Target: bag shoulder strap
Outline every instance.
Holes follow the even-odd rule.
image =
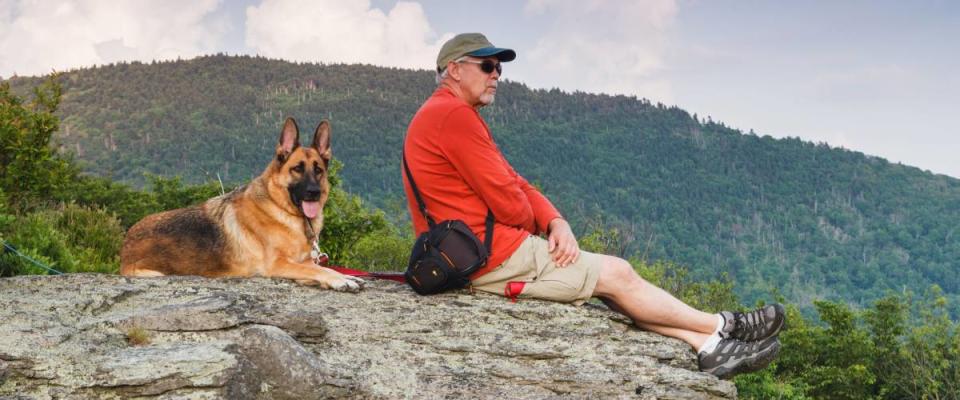
[[[407,164],[405,156],[405,150],[402,150],[402,161],[407,178],[413,192],[416,200],[418,204],[418,207],[421,213],[425,218],[431,228],[436,225],[436,224],[432,217],[428,213],[424,202],[421,196],[411,172]]]
[[[427,221],[430,228],[434,227],[437,224],[429,214],[407,163],[405,156],[405,149],[402,149],[402,162],[406,176],[409,182],[420,211]],[[486,219],[486,229],[484,241],[484,245],[487,249],[488,257],[492,251],[493,232],[494,228],[495,218],[489,207]]]
[[[486,219],[486,231],[485,235],[484,244],[487,250],[488,256],[492,254],[492,245],[494,225],[495,219],[492,211],[488,207],[488,211]]]

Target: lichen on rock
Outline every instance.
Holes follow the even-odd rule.
[[[132,278],[97,274],[72,274],[61,276],[0,278],[0,398],[172,398],[220,399],[395,398],[547,398],[728,399],[737,397],[733,384],[696,371],[695,355],[685,343],[636,329],[627,319],[601,306],[575,306],[528,300],[513,303],[500,297],[462,291],[421,298],[403,285],[384,281],[372,281],[358,294],[333,292],[273,279],[208,279],[196,277]],[[127,342],[127,332],[133,327],[149,332],[150,342],[136,347]]]

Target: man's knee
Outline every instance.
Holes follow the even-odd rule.
[[[611,256],[605,256],[597,286],[595,291],[595,295],[600,296],[608,296],[615,295],[624,290],[638,290],[645,282],[635,271],[629,262],[620,258]]]

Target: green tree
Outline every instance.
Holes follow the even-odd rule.
[[[924,399],[960,399],[960,324],[950,321],[946,300],[938,286],[933,286],[925,293],[924,300],[915,305],[914,311],[919,317],[908,331],[908,335],[899,351],[900,357],[893,360],[900,373],[892,375],[891,385],[896,389],[889,391],[891,395],[902,394],[909,398]]]
[[[51,136],[58,130],[58,119],[54,114],[60,102],[61,87],[57,81],[57,76],[53,75],[41,85],[34,89],[34,100],[28,103],[11,93],[9,83],[0,83],[0,155],[0,187],[5,193],[5,201],[15,209],[33,209],[41,206],[38,201],[45,198],[69,181],[76,173],[66,161],[56,156],[50,145]]]

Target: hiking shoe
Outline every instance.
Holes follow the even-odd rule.
[[[720,331],[721,338],[732,338],[748,342],[763,340],[778,334],[785,322],[786,317],[784,307],[780,304],[774,303],[747,313],[724,311],[720,313],[724,319],[724,325]]]
[[[721,340],[714,350],[710,353],[702,352],[698,354],[698,362],[700,370],[711,374],[721,379],[728,379],[738,374],[757,371],[765,367],[775,358],[779,351],[780,345],[779,339],[775,336],[762,341],[746,342],[731,338]]]

